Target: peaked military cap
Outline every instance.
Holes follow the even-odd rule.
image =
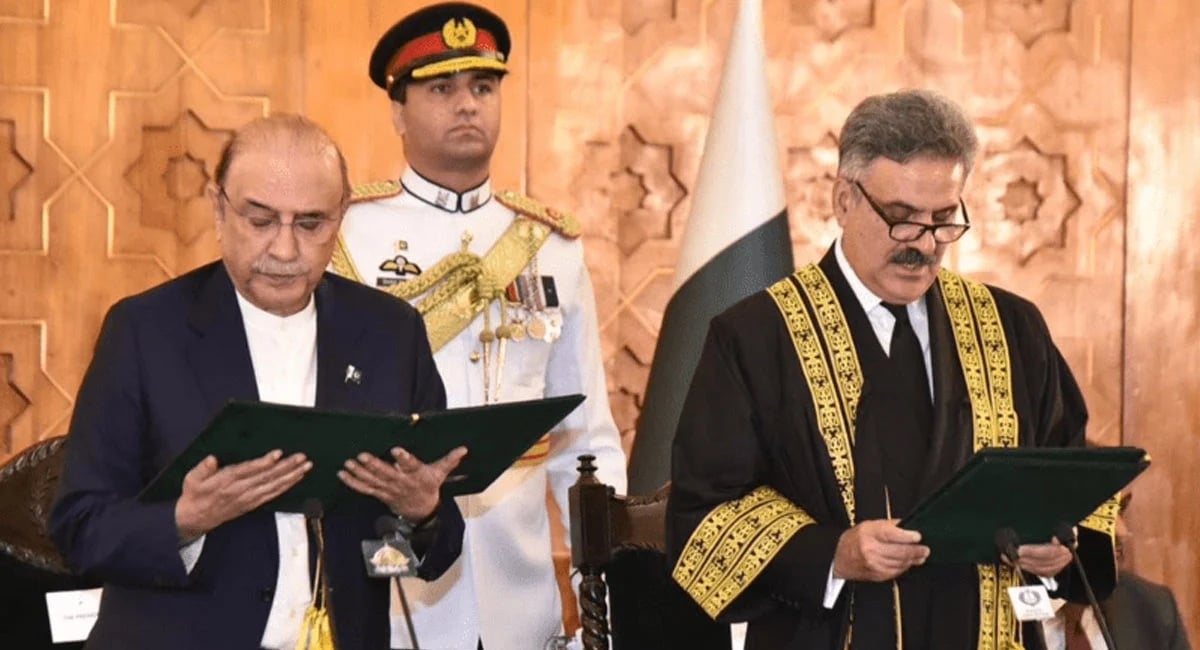
[[[396,81],[409,77],[418,80],[470,70],[491,70],[502,74],[507,71],[507,61],[511,46],[510,35],[504,22],[498,15],[484,8],[465,2],[451,2],[433,5],[419,10],[402,19],[386,32],[376,45],[370,59],[369,74],[372,82],[388,91]]]

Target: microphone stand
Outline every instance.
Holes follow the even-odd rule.
[[[397,589],[408,634],[413,646],[413,650],[421,650],[415,631],[405,591],[400,576],[393,574],[392,579]],[[376,530],[386,542],[389,538],[398,539],[404,537],[403,525],[397,518],[384,515],[376,519]]]
[[[997,550],[1001,556],[1009,561],[1014,570],[1018,580],[1023,587],[1026,584],[1023,573],[1018,566],[1019,556],[1019,538],[1015,530],[1010,527],[1000,528],[995,534],[994,539]]]
[[[1117,650],[1105,617],[1101,609],[1076,549],[1077,541],[1073,526],[1066,524],[1060,524],[1056,529],[1055,538],[1069,550],[1076,570],[1081,580],[1088,602],[1108,650]]]
[[[397,588],[407,629],[409,636],[413,643],[413,650],[421,650],[415,631],[408,603],[400,576],[393,576],[392,578]]]

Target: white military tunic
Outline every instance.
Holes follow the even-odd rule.
[[[451,407],[475,406],[485,402],[485,364],[491,374],[486,387],[489,401],[516,401],[576,393],[584,393],[588,399],[551,434],[549,448],[536,446],[482,494],[457,499],[466,523],[463,556],[435,583],[405,580],[406,595],[414,611],[414,628],[421,647],[443,650],[474,650],[480,638],[486,650],[537,650],[561,630],[561,604],[553,566],[545,494],[548,484],[567,524],[567,490],[577,479],[577,455],[595,454],[600,479],[622,493],[626,490],[625,458],[607,399],[592,286],[584,263],[582,243],[556,234],[551,234],[522,276],[552,277],[559,307],[552,308],[553,297],[539,296],[546,308],[541,315],[559,334],[551,343],[531,336],[507,342],[502,367],[498,368],[499,343],[492,343],[486,365],[480,336],[485,320],[482,314],[434,355]],[[444,257],[460,250],[466,234],[470,251],[483,257],[517,216],[492,196],[489,183],[462,194],[440,187],[408,169],[401,178],[401,194],[351,206],[342,228],[343,243],[358,280],[379,287],[418,277]],[[393,604],[392,647],[411,647],[404,620]],[[500,324],[500,304],[489,306],[492,328]]]

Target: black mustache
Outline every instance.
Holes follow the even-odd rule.
[[[915,248],[907,248],[902,251],[892,256],[889,261],[896,264],[907,265],[915,265],[930,266],[936,263],[935,257],[925,255]]]

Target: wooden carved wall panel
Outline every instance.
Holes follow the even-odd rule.
[[[1134,5],[1128,165],[1128,218],[1126,226],[1125,367],[1125,441],[1151,450],[1154,465],[1135,485],[1131,519],[1137,572],[1172,587],[1193,646],[1200,637],[1200,511],[1194,506],[1200,484],[1200,372],[1200,251],[1196,244],[1200,230],[1200,98],[1200,17],[1194,2],[1151,4],[1138,2]]]
[[[221,44],[214,42],[225,31],[257,33],[265,36],[270,34],[268,28],[271,12],[271,4],[263,0],[145,0],[116,0],[113,11],[117,24],[150,27],[167,35],[173,45],[190,56],[195,56],[214,46],[219,49]]]
[[[985,148],[966,192],[976,229],[950,256],[949,264],[1026,295],[1040,304],[1090,400],[1095,435],[1108,442],[1118,441],[1120,410],[1120,348],[1106,344],[1119,339],[1119,320],[1100,318],[1121,308],[1121,277],[1120,260],[1124,153],[1122,142],[1128,72],[1128,3],[979,1],[958,3],[950,0],[829,2],[768,0],[764,3],[766,48],[797,260],[819,257],[839,231],[828,203],[836,162],[836,134],[847,112],[867,93],[909,86],[932,86],[962,102],[977,122]],[[669,298],[673,258],[690,206],[690,184],[694,179],[736,3],[690,1],[610,4],[558,1],[543,19],[531,16],[537,36],[533,46],[540,101],[531,104],[531,162],[529,173],[531,191],[571,208],[583,218],[590,265],[597,288],[612,395],[622,432],[632,432],[663,307]],[[670,154],[668,172],[683,194],[661,193],[630,170],[628,148],[647,144]]]
[[[44,437],[65,432],[73,399],[90,356],[103,314],[112,303],[216,257],[210,212],[202,195],[222,144],[236,126],[267,111],[273,99],[282,108],[298,109],[298,77],[293,73],[301,48],[279,34],[301,23],[295,3],[230,0],[91,0],[27,3],[5,0],[0,7],[0,226],[0,357],[4,362],[0,393],[0,461]],[[255,65],[213,54],[230,52],[254,56]]]
[[[864,0],[858,1],[764,0],[765,38],[796,260],[818,258],[838,233],[828,199],[836,167],[836,135],[848,111],[865,95],[901,87],[926,86],[940,90],[963,104],[976,122],[983,147],[965,196],[976,228],[948,257],[948,265],[1022,294],[1040,305],[1090,404],[1092,437],[1109,444],[1121,441],[1122,387],[1122,308],[1130,2],[1091,0]],[[608,3],[557,0],[531,16],[538,101],[531,103],[529,188],[535,195],[550,199],[582,216],[590,269],[596,285],[611,398],[627,446],[634,431],[663,308],[670,297],[672,262],[690,207],[690,198],[736,2],[671,1]],[[666,170],[679,189],[646,183],[644,174],[631,168],[634,147],[670,153]]]
[[[0,438],[6,451],[11,451],[13,440],[12,430],[14,421],[29,407],[30,400],[13,381],[13,354],[0,354]]]
[[[267,112],[266,98],[250,97],[233,99],[220,97],[194,73],[168,84],[155,94],[122,95],[114,99],[115,141],[122,144],[107,149],[92,174],[98,189],[113,201],[116,214],[123,215],[114,228],[114,249],[122,253],[152,256],[169,277],[213,260],[217,253],[211,205],[203,189],[213,177],[220,150],[237,126]]]
[[[983,279],[1015,291],[1038,304],[1087,397],[1091,418],[1088,435],[1110,445],[1121,442],[1122,380],[1121,318],[1123,295],[1124,207],[1129,59],[1130,3],[1093,1],[1026,3],[1010,0],[963,4],[964,65],[934,68],[928,77],[930,85],[944,88],[967,106],[980,128],[983,151],[966,194],[975,228],[953,251],[952,265]],[[994,81],[976,85],[975,79]]]
[[[16,217],[17,193],[21,186],[32,174],[33,167],[18,153],[15,135],[15,122],[11,120],[0,120],[0,221],[14,221]]]
[[[907,86],[932,86],[962,102],[977,122],[985,148],[966,192],[976,229],[950,256],[950,264],[1025,295],[1041,304],[1090,401],[1096,437],[1111,443],[1119,440],[1120,358],[1118,320],[1100,318],[1121,308],[1121,265],[1100,263],[1121,258],[1125,94],[1128,76],[1128,2],[902,1],[821,2],[767,0],[764,4],[767,50],[796,257],[802,261],[820,256],[839,231],[828,203],[836,162],[836,134],[846,114],[865,94]],[[530,160],[555,159],[556,165],[530,164],[530,188],[538,195],[555,197],[584,218],[590,265],[597,285],[612,392],[623,432],[632,432],[661,314],[669,295],[672,259],[690,207],[690,183],[694,179],[736,2],[628,2],[619,6],[563,1],[553,4],[560,21],[543,25],[555,35],[541,35],[536,77],[548,79],[531,111]],[[684,194],[678,202],[655,196],[654,189],[630,178],[625,152],[629,134],[670,153],[670,172]]]
[[[43,0],[0,0],[0,21],[9,22],[18,22],[39,23],[45,21],[46,13]]]

